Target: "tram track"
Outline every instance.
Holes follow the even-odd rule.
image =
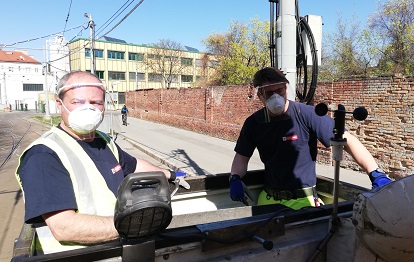
[[[7,163],[8,163],[14,154],[19,154],[19,151],[21,151],[33,141],[41,135],[44,131],[49,129],[50,127],[31,118],[33,115],[20,117],[23,115],[15,114],[16,118],[11,115],[1,114],[0,117],[0,172]]]
[[[19,158],[25,148],[33,141],[46,131],[50,129],[50,125],[44,124],[33,118],[44,115],[30,111],[22,111],[0,112],[0,221],[3,221],[0,224],[0,262],[10,261],[12,253],[14,240],[19,234],[24,220],[24,206],[23,195],[19,185],[15,177],[15,173]]]
[[[30,121],[26,120],[25,120],[29,127],[25,128],[25,129],[23,134],[19,135],[12,131],[14,126],[14,124],[13,120],[8,120],[11,126],[11,129],[6,128],[4,129],[0,124],[0,136],[3,138],[5,145],[1,147],[5,149],[0,155],[0,159],[2,159],[2,162],[0,162],[0,171],[4,165],[8,162],[12,155],[20,144],[24,137],[26,136],[27,132],[29,132],[31,125]],[[18,120],[16,121],[20,121],[22,120]]]

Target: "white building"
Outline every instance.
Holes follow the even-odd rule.
[[[7,107],[13,110],[21,110],[26,108],[26,104],[28,109],[33,109],[37,108],[38,94],[43,91],[44,77],[42,70],[42,64],[33,58],[27,55],[27,53],[23,51],[8,51],[0,50],[0,109],[2,110]]]
[[[69,56],[69,49],[67,45],[68,43],[62,36],[56,35],[54,39],[51,39],[46,42],[48,49],[49,56],[47,60],[50,65],[49,70],[49,75],[54,76],[58,80],[64,75],[70,71]]]
[[[67,44],[63,37],[57,35],[54,39],[47,40],[45,46],[48,51],[44,53],[49,57],[44,58],[47,62],[47,80],[44,74],[44,65],[27,54],[27,52],[18,50],[14,51],[8,51],[0,50],[0,110],[4,110],[4,108],[8,108],[12,110],[37,110],[41,112],[51,113],[53,114],[57,112],[54,95],[56,86],[59,79],[65,74],[70,71],[69,64],[69,52]],[[46,109],[46,90],[49,97],[49,110]],[[47,84],[47,90],[43,87]]]

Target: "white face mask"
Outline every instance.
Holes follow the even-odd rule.
[[[79,134],[88,134],[96,130],[102,121],[102,111],[90,104],[85,104],[71,111],[68,110],[61,100],[63,106],[69,113],[68,120],[70,128]]]
[[[279,95],[276,93],[274,93],[271,97],[266,100],[266,106],[269,111],[276,115],[279,115],[283,113],[285,106],[285,101],[284,97]]]

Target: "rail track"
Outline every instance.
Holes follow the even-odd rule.
[[[32,113],[14,112],[10,112],[6,113],[1,113],[0,116],[0,172],[5,165],[9,162],[13,154],[19,154],[33,141],[37,138],[43,133],[50,128],[49,126],[39,122],[33,118],[36,114]]]

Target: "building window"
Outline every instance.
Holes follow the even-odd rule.
[[[133,53],[129,52],[128,55],[128,59],[131,61],[143,61],[144,57],[144,54],[140,53]]]
[[[162,82],[162,76],[161,74],[157,74],[152,73],[148,74],[148,81],[151,82]]]
[[[176,56],[165,56],[165,60],[174,62],[178,61],[179,58]]]
[[[125,92],[118,92],[118,104],[125,104]]]
[[[148,59],[161,60],[161,55],[148,54],[148,56],[147,54]]]
[[[110,72],[112,71],[108,72],[108,76],[109,80],[125,80],[125,72]]]
[[[210,67],[212,68],[216,68],[218,66],[219,62],[217,61],[210,61]]]
[[[177,83],[179,82],[178,79],[178,75],[168,75],[166,76],[167,80],[165,81],[173,83]],[[170,80],[172,81],[169,81]]]
[[[193,82],[193,76],[191,75],[181,75],[181,82],[186,82],[184,83]]]
[[[94,52],[95,58],[103,58],[104,56],[103,57],[104,50],[98,49],[94,49]],[[90,50],[89,48],[85,48],[85,57],[90,57]]]
[[[193,59],[191,58],[181,58],[181,65],[191,66],[193,63]]]
[[[203,65],[203,61],[200,59],[196,59],[196,66],[198,67],[202,67]]]
[[[114,51],[108,50],[107,52],[108,56],[106,56],[110,59],[118,59],[123,60],[124,58],[125,53],[123,52]]]
[[[43,91],[43,84],[27,84],[23,83],[23,91]]]
[[[95,48],[94,53],[96,58],[104,58],[104,50],[96,49]]]
[[[135,81],[136,79],[136,73],[134,72],[129,72],[129,80],[131,81]],[[138,81],[145,81],[145,73],[138,73]]]
[[[100,79],[104,79],[104,71],[95,71],[95,75]]]
[[[104,79],[104,71],[95,71],[94,75],[95,74],[99,79]],[[89,70],[85,70],[90,73],[92,72]]]

